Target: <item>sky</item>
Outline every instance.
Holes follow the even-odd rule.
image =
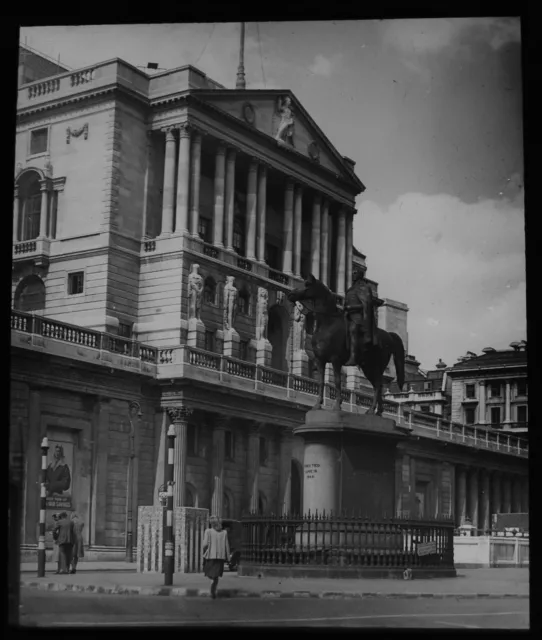
[[[379,295],[408,304],[409,351],[429,370],[441,358],[450,366],[469,350],[478,353],[485,347],[508,348],[510,342],[526,338],[525,256],[523,185],[523,153],[520,18],[440,18],[432,19],[246,23],[245,65],[247,88],[290,88],[340,153],[353,159],[366,191],[358,197],[354,228],[354,245],[367,256],[368,277],[379,283]],[[191,63],[228,88],[234,88],[239,51],[239,25],[234,23],[115,25],[22,28],[20,40],[74,69],[117,57],[139,67],[155,61],[164,70]]]

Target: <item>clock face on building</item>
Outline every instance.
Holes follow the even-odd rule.
[[[316,161],[319,161],[320,153],[319,147],[318,146],[315,142],[311,142],[308,146],[308,153],[310,158]]]
[[[255,112],[254,107],[248,102],[243,105],[243,119],[250,124],[254,124],[255,118]]]

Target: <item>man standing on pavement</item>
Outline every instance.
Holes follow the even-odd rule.
[[[71,517],[74,528],[73,532],[74,534],[74,539],[71,563],[72,568],[70,572],[71,574],[75,574],[77,565],[79,558],[84,557],[84,549],[82,532],[84,527],[84,523],[76,512],[72,512]]]
[[[60,560],[60,574],[68,574],[72,556],[73,546],[75,539],[74,524],[72,520],[68,518],[68,514],[65,512],[61,512],[58,524],[58,541]]]

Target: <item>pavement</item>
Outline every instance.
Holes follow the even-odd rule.
[[[411,580],[387,579],[302,579],[271,577],[242,577],[233,572],[225,572],[218,586],[218,598],[353,598],[376,597],[401,598],[529,598],[529,568],[491,568],[487,569],[458,569],[456,578],[415,579]],[[25,563],[21,564],[21,586],[48,591],[65,591],[101,594],[116,594],[150,596],[209,597],[210,581],[202,574],[174,574],[172,587],[164,587],[164,575],[160,573],[137,573],[133,564],[109,562],[80,562],[76,575],[55,575],[56,565],[48,562],[45,578],[37,578],[37,564]]]
[[[105,594],[43,591],[35,589],[22,589],[19,623],[24,627],[70,627],[98,627],[116,629],[127,627],[198,627],[211,626],[215,628],[236,627],[312,627],[365,627],[454,629],[529,629],[530,600],[514,598],[500,599],[428,598],[406,599],[380,598],[310,599],[267,598],[251,599],[249,604],[246,599],[181,598],[120,595],[115,598]]]

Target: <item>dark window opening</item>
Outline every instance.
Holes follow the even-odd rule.
[[[473,408],[467,408],[465,411],[465,424],[470,425],[474,424],[475,422],[475,409]]]
[[[83,293],[84,289],[84,272],[77,272],[75,273],[68,274],[68,295],[74,295]]]
[[[204,302],[212,304],[216,304],[216,292],[217,286],[215,280],[209,275],[204,282]]]
[[[491,410],[491,423],[492,425],[496,425],[500,424],[501,420],[501,411],[500,407],[492,407]]]
[[[229,460],[233,460],[235,456],[234,453],[234,434],[230,431],[225,431],[225,458]]]
[[[191,456],[197,456],[197,434],[195,425],[189,424],[187,428],[187,454]]]
[[[125,323],[119,322],[118,333],[119,336],[127,338],[131,338],[132,336],[132,326],[134,326],[130,323]]]
[[[424,391],[432,391],[432,381],[427,381],[425,382],[424,383]]]
[[[249,340],[240,340],[239,347],[239,358],[244,361],[248,361],[249,351]]]
[[[211,221],[207,218],[200,216],[198,226],[198,232],[200,237],[203,241],[207,243],[211,243]]]
[[[239,312],[245,315],[250,315],[250,294],[246,289],[242,289],[239,295]]]
[[[265,464],[267,460],[267,441],[265,437],[260,437],[259,440],[259,458],[260,466],[266,465]]]
[[[244,249],[245,245],[245,235],[241,218],[235,218],[234,222],[233,235],[233,248],[239,255],[244,256],[246,251]]]
[[[269,267],[275,270],[281,270],[280,257],[280,252],[279,248],[274,245],[267,243],[265,246],[265,261]]]
[[[30,146],[30,155],[33,155],[47,152],[48,134],[48,129],[46,128],[31,131]]]
[[[422,405],[421,404],[420,411],[425,413],[429,413],[431,412],[430,407],[429,405]]]
[[[526,396],[527,394],[527,381],[525,380],[521,380],[517,382],[517,395],[520,396]]]
[[[465,389],[465,394],[466,398],[475,398],[475,385],[473,384],[466,384]]]
[[[210,352],[214,352],[215,350],[215,332],[212,330],[206,330],[205,333],[205,350]]]
[[[501,397],[501,384],[499,383],[492,383],[490,387],[491,389],[491,397]]]
[[[522,405],[517,407],[517,421],[520,423],[527,423],[527,406]]]

